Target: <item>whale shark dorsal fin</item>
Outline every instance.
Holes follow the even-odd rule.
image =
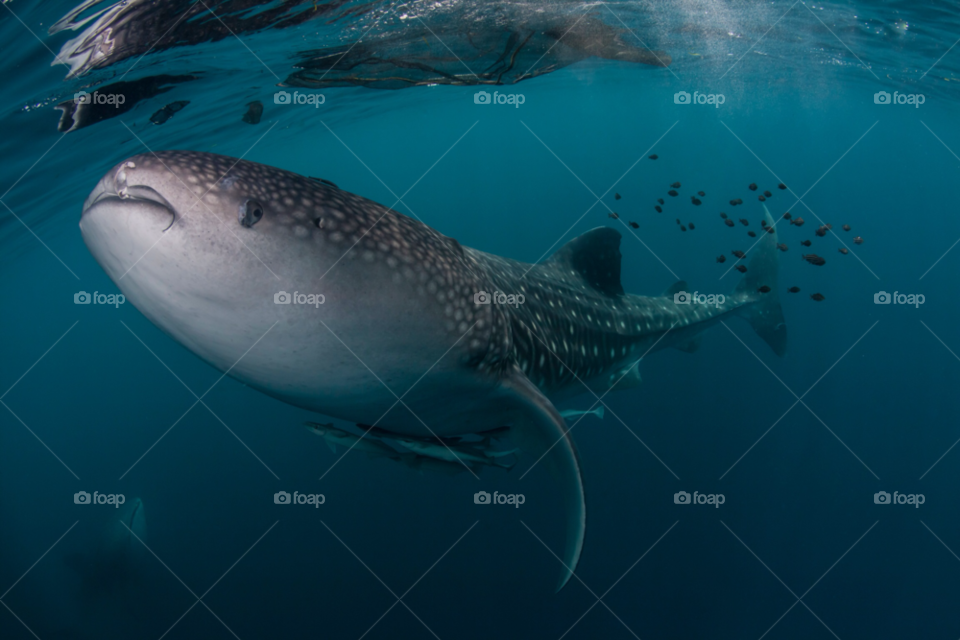
[[[578,454],[566,424],[555,407],[526,376],[520,369],[516,367],[501,380],[501,388],[506,393],[510,408],[511,436],[520,448],[533,455],[535,460],[544,465],[559,484],[565,513],[565,546],[561,557],[564,567],[556,589],[558,591],[566,585],[575,570],[583,548],[586,523],[586,502]]]
[[[583,234],[572,240],[559,249],[547,262],[551,264],[559,264],[572,269],[577,272],[589,286],[607,295],[620,296],[625,293],[621,283],[621,254],[619,248],[622,235],[614,229],[606,227],[599,227]]]
[[[663,292],[662,297],[668,297],[672,298],[676,293],[687,291],[688,285],[686,281],[680,280],[675,283],[669,287]]]

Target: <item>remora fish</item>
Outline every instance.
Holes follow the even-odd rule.
[[[255,389],[297,406],[356,423],[382,426],[393,433],[418,437],[479,433],[508,425],[514,442],[555,474],[566,505],[566,537],[559,590],[569,579],[582,552],[586,507],[577,451],[563,419],[550,400],[583,393],[585,384],[600,391],[639,384],[638,360],[649,349],[675,348],[694,350],[699,333],[730,315],[743,316],[778,355],[786,349],[786,330],[777,292],[777,233],[767,234],[755,246],[749,270],[732,293],[720,304],[677,304],[674,294],[688,289],[682,281],[654,298],[625,294],[620,282],[620,232],[600,227],[570,241],[542,264],[530,265],[465,247],[429,227],[367,199],[284,170],[208,153],[168,151],[135,156],[109,170],[85,201],[80,226],[87,248],[125,295],[150,320],[205,361]],[[491,301],[490,291],[524,297],[525,303],[512,306]],[[756,291],[763,283],[774,289],[765,295]]]
[[[475,449],[465,446],[450,446],[440,443],[432,443],[417,439],[393,436],[395,440],[406,449],[421,456],[427,457],[450,462],[461,462],[467,465],[489,465],[509,469],[513,467],[515,463],[508,463],[498,459],[514,454],[517,450],[505,451],[499,451]]]
[[[592,410],[565,410],[559,412],[562,418],[571,418],[583,416],[592,415],[601,420],[604,418],[604,407],[602,406]]]
[[[336,453],[336,444],[348,450],[353,449],[365,452],[372,456],[381,456],[398,459],[400,458],[400,453],[392,448],[371,436],[362,437],[336,427],[332,423],[326,424],[308,422],[304,424],[309,431],[324,438],[332,452]]]

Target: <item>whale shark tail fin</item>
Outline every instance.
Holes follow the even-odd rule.
[[[779,356],[783,356],[786,350],[787,336],[785,320],[779,298],[778,283],[778,271],[779,263],[777,243],[778,237],[770,211],[763,204],[767,228],[774,228],[774,233],[765,232],[750,260],[747,271],[735,290],[735,295],[740,296],[744,303],[739,310],[739,315],[748,321],[754,330],[773,350]]]

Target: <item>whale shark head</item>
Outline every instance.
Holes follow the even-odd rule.
[[[253,387],[291,403],[360,421],[380,417],[348,412],[343,403],[380,410],[377,398],[358,399],[371,383],[380,386],[358,359],[382,376],[427,369],[478,319],[488,332],[492,324],[481,317],[492,312],[473,304],[473,292],[478,291],[459,244],[426,226],[327,182],[252,162],[212,154],[186,151],[166,151],[134,156],[111,168],[85,200],[80,226],[85,243],[97,261],[127,297],[148,319],[209,363]],[[461,341],[464,349],[482,350],[486,343],[469,335]],[[444,345],[437,337],[454,336]]]

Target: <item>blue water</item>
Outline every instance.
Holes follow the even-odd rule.
[[[121,116],[61,135],[53,106],[86,85],[116,81],[131,60],[71,80],[15,15],[55,53],[73,33],[46,34],[72,3],[7,3],[0,13],[3,46],[0,165],[1,316],[0,430],[0,638],[561,638],[948,638],[960,636],[960,510],[953,495],[960,478],[957,388],[960,376],[956,187],[959,175],[957,4],[714,5],[689,2],[654,8],[611,4],[635,17],[633,26],[674,59],[670,69],[590,59],[514,85],[484,88],[524,96],[521,107],[474,104],[475,86],[435,86],[386,91],[357,87],[325,88],[321,107],[274,105],[275,77],[290,74],[292,51],[356,40],[357,25],[321,25],[241,35],[263,64],[234,37],[147,55],[126,78],[196,71],[201,78],[144,101]],[[550,476],[527,455],[511,473],[487,468],[479,477],[418,474],[387,461],[332,452],[301,423],[328,420],[260,394],[212,368],[150,323],[133,305],[74,305],[76,292],[119,293],[86,249],[77,225],[83,200],[104,173],[123,158],[153,149],[188,149],[229,155],[331,180],[345,190],[391,205],[471,247],[533,263],[582,232],[606,224],[622,231],[623,287],[629,292],[656,296],[679,278],[701,293],[725,293],[735,286],[730,250],[750,248],[744,227],[724,227],[718,212],[760,220],[751,181],[772,192],[770,212],[804,217],[804,227],[781,226],[781,293],[789,334],[788,353],[780,359],[739,319],[709,330],[698,352],[661,351],[642,360],[643,385],[607,396],[605,420],[586,419],[574,429],[587,491],[589,528],[576,579],[555,595],[562,535],[560,500]],[[90,555],[119,509],[73,503],[80,490],[143,499],[150,554],[118,592],[93,593],[68,565],[71,554]],[[526,496],[520,508],[475,505],[472,494],[481,490]],[[273,504],[278,490],[325,495],[320,508]],[[725,95],[721,107],[674,104],[679,91]],[[924,295],[922,306],[874,304],[880,291]],[[722,506],[674,504],[680,491],[724,495]],[[874,104],[879,91],[925,96],[922,106]],[[149,123],[153,112],[178,99],[191,103],[161,126]],[[874,493],[923,495],[923,505],[875,504]],[[240,119],[252,99],[264,102],[263,120],[252,127]],[[586,393],[559,407],[587,409],[596,399]],[[639,225],[635,231],[608,217],[609,208]],[[828,260],[821,268],[800,259],[811,250]],[[685,196],[700,188],[707,194],[697,208]],[[665,196],[674,180],[684,183],[680,198]],[[659,197],[669,200],[662,215],[652,209]],[[836,232],[815,237],[820,220]],[[681,233],[674,218],[697,225]]]

